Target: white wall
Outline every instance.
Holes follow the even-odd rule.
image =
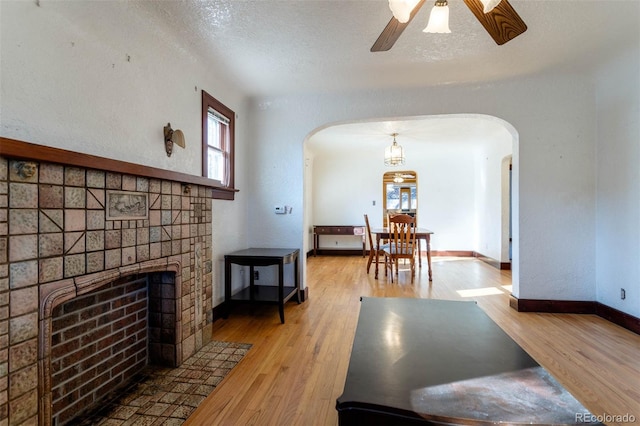
[[[346,144],[334,155],[325,151],[317,151],[312,159],[313,171],[311,178],[311,197],[305,208],[311,211],[310,224],[315,225],[364,225],[363,215],[367,214],[372,227],[382,227],[381,213],[382,209],[382,167],[377,167],[378,159],[373,150],[366,150],[361,152]],[[321,248],[362,248],[362,240],[357,237],[322,236],[319,243]]]
[[[636,46],[599,70],[597,82],[598,143],[597,148],[597,220],[596,224],[597,298],[599,302],[640,318],[640,49]],[[626,300],[620,298],[620,288],[626,289]]]
[[[399,169],[417,172],[418,226],[437,230],[432,239],[432,250],[475,250],[474,182],[475,178],[474,149],[467,146],[454,145],[447,148],[434,145],[417,150],[417,144],[402,144],[407,156],[405,164]],[[312,205],[307,206],[313,210],[312,223],[317,225],[364,224],[363,214],[368,214],[372,228],[381,227],[383,220],[383,174],[389,170],[382,162],[383,149],[358,150],[346,146],[339,156],[327,151],[321,151],[316,155],[314,164]],[[351,238],[321,237],[321,247],[357,247],[358,242]]]
[[[246,99],[195,52],[190,51],[174,34],[166,32],[166,27],[149,15],[142,13],[133,2],[50,2],[0,1],[1,58],[0,69],[0,134],[6,137],[199,176],[201,168],[201,89],[205,90],[238,113],[236,141],[236,185],[241,190],[234,201],[213,201],[214,304],[222,300],[223,290],[220,259],[223,253],[247,246],[246,137]],[[173,155],[168,158],[164,150],[163,127],[168,122],[185,133],[186,149],[175,147]]]
[[[310,206],[312,213],[312,224],[317,225],[364,225],[363,214],[368,214],[370,223],[377,223],[380,227],[382,179],[381,167],[376,167],[377,159],[373,151],[367,151],[359,152],[345,145],[338,155],[329,155],[325,152],[318,152],[313,159],[312,189],[313,197]],[[371,206],[375,199],[376,206]]]
[[[475,251],[477,243],[475,228],[476,223],[475,206],[476,195],[475,190],[475,182],[477,178],[477,170],[475,162],[477,148],[468,146],[453,144],[430,153],[429,157],[420,160],[418,165],[419,193],[418,218],[419,226],[425,227],[434,231],[431,246],[433,250],[456,250]]]
[[[364,120],[376,118],[465,113],[480,113],[498,117],[513,125],[519,135],[519,145],[514,147],[514,213],[519,224],[514,230],[514,258],[521,260],[514,267],[514,294],[519,298],[539,299],[595,300],[594,262],[595,184],[594,166],[595,160],[595,111],[593,107],[593,89],[587,78],[577,75],[551,75],[478,86],[452,86],[401,91],[386,91],[255,99],[252,104],[252,168],[255,174],[251,181],[250,244],[257,245],[277,243],[308,249],[310,245],[307,231],[310,224],[304,222],[300,208],[303,202],[303,143],[311,132],[329,123]],[[271,213],[273,203],[284,198],[294,208],[293,214],[282,217]]]
[[[487,139],[491,142],[479,145],[480,152],[475,156],[476,166],[476,202],[475,209],[477,220],[475,227],[477,238],[475,250],[483,255],[502,262],[509,262],[508,237],[509,202],[508,193],[508,169],[506,161],[512,154],[512,137],[505,128],[501,128],[497,133]]]
[[[330,126],[313,134],[306,145],[306,152],[314,153],[312,181],[312,194],[305,208],[313,212],[308,222],[317,225],[348,225],[363,224],[363,214],[367,214],[373,228],[382,226],[383,210],[382,176],[387,171],[413,171],[417,173],[418,226],[433,230],[432,250],[457,250],[476,251],[495,259],[508,261],[508,250],[503,260],[502,253],[503,238],[508,248],[508,229],[502,230],[502,204],[509,201],[502,199],[501,159],[506,155],[510,155],[513,137],[500,120],[485,116],[454,115],[448,116],[413,117],[398,121],[395,125],[405,130],[398,138],[406,156],[406,164],[395,169],[383,165],[383,151],[391,142],[390,136],[379,129],[390,127],[389,122],[349,123]],[[324,236],[320,238],[320,248],[358,248],[361,243],[354,237]]]

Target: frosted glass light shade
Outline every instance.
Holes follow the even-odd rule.
[[[496,7],[501,1],[502,0],[481,0],[482,3],[484,7],[483,13],[488,13]]]
[[[449,26],[449,10],[448,6],[445,1],[443,5],[436,1],[436,4],[433,8],[430,14],[429,20],[427,26],[423,31],[427,33],[451,33]]]
[[[405,23],[409,21],[411,13],[419,1],[420,0],[389,0],[389,6],[392,12],[394,17],[401,23]]]

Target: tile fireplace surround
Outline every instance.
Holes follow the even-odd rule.
[[[176,366],[210,341],[212,316],[211,201],[215,190],[206,179],[0,138],[0,425],[50,425],[58,423],[53,417],[60,398],[52,379],[52,361],[60,369],[60,347],[68,347],[67,363],[89,345],[85,339],[91,337],[92,357],[102,359],[117,349],[99,352],[109,340],[114,341],[135,321],[131,334],[117,344],[130,343],[135,347],[121,351],[120,358],[135,354],[129,364],[140,363],[140,339],[148,339],[149,356],[164,364]],[[127,367],[98,367],[91,380],[81,376],[89,360],[71,365],[76,382],[95,383],[93,392],[102,393],[100,387],[119,382],[118,374]],[[130,294],[118,300],[113,294],[119,288],[129,288]],[[110,328],[98,336],[95,326],[108,322]],[[87,321],[80,331],[73,327],[82,316]],[[69,343],[60,344],[61,336],[74,335]],[[97,307],[87,307],[87,301],[97,300]],[[79,313],[66,314],[74,304]],[[55,319],[62,310],[66,317]],[[154,322],[160,328],[158,332],[153,331]],[[139,327],[149,321],[145,331]]]

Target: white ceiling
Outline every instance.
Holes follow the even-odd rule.
[[[340,152],[341,155],[348,155],[349,151],[359,152],[370,149],[383,153],[383,149],[390,145],[394,139],[390,134],[397,133],[396,141],[404,148],[407,155],[421,155],[438,150],[449,150],[454,143],[457,148],[470,149],[478,148],[482,145],[491,144],[510,147],[513,140],[512,136],[501,121],[491,117],[475,115],[456,115],[420,117],[403,120],[361,122],[336,125],[320,130],[309,139],[307,146],[312,153],[318,153],[322,152],[333,153]]]
[[[527,32],[502,46],[496,45],[462,0],[449,0],[451,34],[426,34],[422,32],[432,5],[428,0],[389,52],[370,53],[370,48],[391,17],[387,0],[253,0],[225,0],[209,1],[187,0],[183,1],[143,1],[135,4],[146,12],[157,16],[192,46],[211,58],[215,66],[234,76],[237,85],[251,95],[263,96],[290,93],[409,87],[467,82],[479,82],[521,76],[557,68],[568,69],[588,67],[628,43],[637,43],[640,36],[640,0],[509,0],[528,26]]]
[[[207,1],[186,0],[182,1],[148,1],[129,3],[130,7],[139,7],[144,14],[159,20],[206,58],[210,57],[212,70],[231,76],[234,83],[250,96],[275,96],[289,94],[388,89],[475,82],[479,83],[555,70],[567,71],[588,69],[630,44],[638,46],[640,37],[640,0],[509,0],[529,28],[526,32],[503,46],[496,45],[462,0],[449,0],[451,34],[423,34],[432,4],[428,0],[390,51],[371,53],[370,48],[391,17],[387,0],[254,0],[229,0]],[[381,134],[387,142],[388,134],[396,131],[424,141],[435,136],[419,119],[400,123],[359,123],[341,128],[342,132],[324,132],[324,138],[336,144],[355,143],[354,134],[366,135]],[[453,129],[465,128],[452,119],[439,127],[441,139]]]

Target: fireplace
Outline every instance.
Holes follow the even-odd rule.
[[[63,423],[71,411],[80,411],[97,402],[95,395],[116,387],[130,374],[148,362],[175,367],[209,341],[212,321],[211,201],[212,189],[204,183],[176,173],[162,171],[124,163],[123,167],[112,167],[116,162],[108,159],[109,171],[95,158],[74,153],[69,164],[47,161],[45,157],[63,161],[65,156],[50,156],[51,148],[33,149],[34,145],[22,143],[29,148],[14,156],[2,147],[0,159],[0,423],[11,425],[30,424],[49,425]],[[115,345],[107,350],[107,342]]]
[[[177,367],[176,322],[175,272],[150,272],[129,275],[104,284],[88,293],[59,304],[52,310],[50,336],[43,339],[51,341],[50,360],[52,424],[64,425],[100,405],[106,395],[112,395],[132,380],[149,364]]]
[[[65,424],[87,409],[96,405],[104,397],[130,380],[147,365],[148,353],[148,336],[147,329],[148,303],[147,278],[134,275],[113,282],[96,291],[73,299],[54,308],[52,315],[51,342],[52,412],[53,424]]]

